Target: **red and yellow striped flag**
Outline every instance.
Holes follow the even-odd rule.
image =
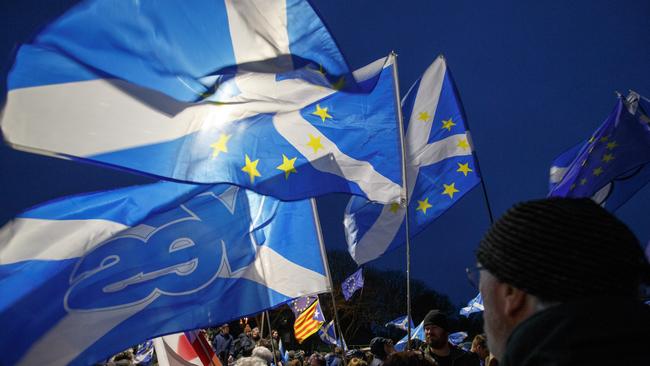
[[[325,319],[324,318],[321,311],[319,301],[317,300],[296,318],[294,325],[294,332],[296,340],[300,343],[319,330]]]

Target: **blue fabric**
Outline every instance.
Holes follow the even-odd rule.
[[[334,319],[325,325],[324,325],[318,330],[318,334],[322,341],[328,345],[337,346],[345,350],[347,347],[344,341],[341,340],[336,336]]]
[[[340,176],[315,169],[314,164],[277,130],[273,123],[274,114],[258,114],[217,128],[206,128],[177,139],[80,158],[112,166],[117,166],[165,178],[202,183],[229,183],[252,189],[263,194],[275,196],[285,200],[295,200],[332,192],[346,192],[363,196],[367,195],[355,183]],[[318,131],[315,137],[324,137],[330,140],[347,156],[370,164],[380,174],[397,185],[401,185],[401,161],[394,104],[394,89],[392,67],[386,67],[371,93],[361,93],[340,91],[300,109],[300,115]],[[222,153],[215,159],[211,158],[212,150],[210,146],[223,135],[230,135],[227,145],[228,153]],[[251,180],[251,176],[242,170],[247,155],[251,161],[258,161],[256,168],[260,175]],[[295,172],[287,174],[277,168],[283,163],[283,154],[289,159],[294,159]],[[313,114],[319,106],[327,109],[332,118],[324,120]],[[306,144],[310,141],[310,136],[306,135],[300,140]],[[318,162],[330,161],[331,157],[326,155]]]
[[[22,53],[29,53],[28,64],[16,63],[8,81],[8,90],[24,87],[85,80],[107,76],[121,79],[168,94],[178,100],[189,101],[200,99],[202,94],[210,90],[213,85],[204,85],[201,79],[209,75],[234,72],[237,67],[229,26],[229,21],[224,1],[201,0],[188,2],[122,1],[90,0],[78,4],[43,30],[31,45],[19,51],[18,60],[24,58]],[[324,66],[329,74],[340,75],[350,72],[333,40],[316,14],[306,1],[292,0],[287,3],[289,47],[293,58]],[[76,69],[64,79],[48,76],[51,70],[58,70],[64,64]],[[32,46],[42,52],[41,58],[36,59]],[[40,63],[40,67],[32,68],[36,63]],[[92,70],[94,77],[87,70]]]
[[[123,92],[148,111],[148,115],[174,117],[182,113],[197,113],[195,108],[224,102],[226,96],[238,96],[241,91],[233,80],[236,75],[275,76],[275,83],[262,91],[248,91],[244,100],[229,101],[238,108],[234,116],[246,115],[250,117],[196,117],[197,130],[188,128],[187,134],[160,135],[148,127],[125,145],[109,143],[105,148],[96,150],[42,146],[43,142],[27,138],[15,144],[23,148],[140,172],[165,179],[196,183],[229,183],[288,200],[297,200],[333,192],[351,193],[368,197],[369,189],[361,190],[358,180],[336,173],[344,171],[329,154],[309,159],[298,147],[309,144],[309,134],[297,137],[291,142],[277,130],[272,121],[288,104],[295,103],[294,112],[299,112],[305,125],[313,126],[315,138],[327,138],[345,155],[369,165],[391,185],[401,186],[401,162],[392,67],[387,67],[368,91],[356,86],[344,59],[331,36],[308,2],[303,0],[286,0],[288,55],[278,53],[276,59],[260,52],[256,59],[238,64],[236,53],[238,39],[232,35],[227,5],[222,1],[201,0],[186,2],[88,0],[77,5],[46,27],[31,43],[20,48],[14,65],[8,77],[8,92],[38,86],[47,86],[70,90],[81,86],[81,81],[104,80]],[[334,94],[305,100],[284,100],[271,90],[287,79],[300,79],[324,96],[324,86]],[[111,100],[102,100],[100,94],[96,105],[84,101],[86,109],[102,111],[110,121]],[[211,146],[225,136],[231,139],[217,159]],[[257,165],[258,177],[243,172],[247,156]],[[324,120],[313,114],[317,106],[324,106],[332,117]],[[14,116],[21,125],[9,127],[12,131],[36,128]],[[285,162],[283,155],[293,161],[293,170],[284,171],[277,168]],[[271,105],[259,113],[251,99]],[[102,137],[106,132],[84,131],[78,133],[80,142],[86,133]],[[377,200],[385,203],[399,200],[399,193]],[[108,83],[93,83],[93,87],[108,93]],[[61,123],[54,112],[50,121],[53,127]],[[326,172],[314,167],[333,164],[334,168]],[[286,59],[294,61],[280,66],[277,61]],[[57,139],[56,132],[66,129],[54,129],[52,138]],[[284,34],[274,27],[273,34]],[[115,141],[116,137],[106,137],[106,141]],[[75,107],[67,104],[62,110]]]
[[[469,155],[449,157],[435,163],[417,167],[418,173],[414,189],[409,193],[410,201],[408,206],[410,222],[410,236],[414,237],[445,212],[481,181],[473,155]],[[429,144],[438,142],[453,135],[465,133],[467,130],[460,100],[457,94],[454,82],[449,70],[447,68],[442,85],[438,105],[430,123],[432,127],[428,142]],[[355,261],[360,265],[369,261],[363,259],[363,254],[367,249],[358,245],[374,225],[383,226],[380,215],[385,205],[373,203],[361,197],[352,197],[346,209],[346,233],[349,251]],[[386,235],[374,242],[367,244],[379,247],[386,247],[382,255],[405,244],[405,219],[402,223],[394,235]],[[421,112],[412,110],[419,91],[434,88],[434,85],[424,85],[420,79],[413,84],[410,92],[401,103],[405,121],[410,121],[411,114]],[[455,124],[448,129],[440,128],[445,120],[452,120]],[[444,194],[446,186],[453,186],[457,192],[448,195]],[[462,164],[470,169],[465,174],[459,170]],[[425,200],[427,205],[425,211],[418,209]],[[408,140],[404,143],[409,144]]]
[[[342,282],[342,292],[346,301],[348,301],[357,290],[363,288],[364,283],[363,272],[363,268],[360,268]]]
[[[460,311],[460,315],[467,316],[472,313],[478,312],[482,312],[484,310],[482,297],[480,293],[476,296],[476,297],[469,301],[466,307],[463,307]]]
[[[423,322],[422,321],[416,328],[412,330],[411,336],[411,340],[416,339],[418,339],[422,341],[425,341],[424,329]],[[399,341],[395,344],[395,348],[397,351],[401,351],[405,350],[407,343],[408,335],[406,335]]]
[[[291,262],[299,273],[314,272],[324,277],[325,272],[315,225],[310,201],[283,202],[232,186],[220,185],[191,186],[175,183],[163,182],[145,186],[124,188],[109,192],[83,195],[46,204],[24,213],[21,217],[53,221],[70,219],[69,209],[76,205],[75,219],[91,220],[95,217],[109,221],[128,209],[123,206],[130,202],[147,202],[136,218],[116,221],[129,222],[128,228],[98,245],[88,248],[82,256],[59,260],[50,259],[28,260],[0,265],[0,319],[5,333],[13,336],[0,342],[7,364],[14,364],[24,357],[40,341],[57,339],[74,348],[74,337],[88,338],[90,329],[101,328],[103,312],[118,311],[130,314],[127,320],[117,321],[96,340],[83,349],[74,349],[78,354],[69,362],[74,365],[90,364],[152,337],[226,322],[282,304],[294,297],[273,289],[281,285],[266,278],[255,280],[240,276],[250,270],[258,253],[272,251],[282,263]],[[74,331],[68,334],[57,334],[57,324],[72,322]],[[51,245],[66,245],[65,240]],[[81,314],[84,320],[74,324]],[[53,359],[43,363],[58,364]]]
[[[385,324],[386,327],[393,326],[394,326],[402,330],[407,331],[408,329],[408,325],[410,322],[410,326],[412,330],[415,326],[412,320],[413,319],[408,319],[408,315],[404,315],[406,316],[399,317]]]
[[[650,160],[650,129],[647,122],[648,116],[644,103],[639,103],[638,108],[632,114],[627,107],[635,107],[619,99],[613,111],[587,142],[581,144],[579,150],[575,147],[555,160],[553,166],[562,166],[562,163],[568,161],[567,155],[571,152],[577,151],[569,164],[565,165],[566,170],[561,181],[552,187],[549,196],[562,197],[591,197],[610,211],[614,211],[630,199],[633,195],[650,181],[650,169],[647,165]]]

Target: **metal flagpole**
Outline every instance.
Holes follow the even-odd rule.
[[[278,361],[276,355],[276,351],[275,346],[273,342],[272,328],[271,327],[270,316],[268,312],[268,310],[267,309],[264,313],[266,316],[268,326],[270,337],[270,341],[272,349],[274,362],[276,366],[278,366]]]
[[[321,251],[321,255],[323,259],[325,271],[329,282],[330,288],[330,292],[334,314],[334,318],[335,324],[334,329],[337,339],[342,339],[340,324],[337,311],[334,293],[334,288],[332,278],[330,272],[329,264],[325,248],[324,243],[317,206],[315,198],[311,198],[310,200],[314,217],[314,221],[319,241]],[[346,362],[345,357],[342,357],[343,365],[347,366]]]
[[[262,338],[264,337],[265,323],[265,319],[266,311],[264,311],[261,315],[261,321],[259,325],[260,331],[260,338]]]
[[[410,238],[409,201],[409,195],[407,182],[406,161],[406,151],[404,134],[402,108],[401,109],[400,91],[398,75],[397,55],[393,50],[392,54],[394,58],[393,74],[394,80],[395,95],[399,128],[399,132],[401,148],[402,168],[403,192],[403,196],[400,203],[405,210],[405,223],[406,245],[406,266],[407,288],[407,343],[406,350],[411,350],[411,307],[410,284]]]

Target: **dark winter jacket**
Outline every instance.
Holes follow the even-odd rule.
[[[425,354],[430,356],[441,366],[480,366],[480,361],[477,355],[473,353],[465,351],[449,343],[450,349],[450,355],[443,357],[437,355],[431,351],[430,347],[426,345],[423,350]]]
[[[650,348],[648,344],[650,337],[650,307],[639,302],[627,299],[615,298],[605,299],[601,298],[588,301],[576,301],[555,306],[535,314],[517,326],[508,339],[505,355],[500,363],[501,366],[522,366],[543,365],[547,366],[582,365],[596,366],[601,365],[650,365]]]

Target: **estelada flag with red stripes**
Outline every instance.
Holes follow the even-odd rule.
[[[209,342],[205,336],[204,333],[196,330],[191,331],[186,331],[185,335],[204,366],[223,366],[213,350]]]
[[[296,314],[296,319],[294,325],[294,334],[297,341],[301,343],[310,336],[318,331],[325,320],[323,316],[317,296],[313,296],[311,297],[301,298],[294,301],[291,305],[292,308]],[[304,304],[303,311],[298,313],[296,310],[302,310],[299,304]]]

